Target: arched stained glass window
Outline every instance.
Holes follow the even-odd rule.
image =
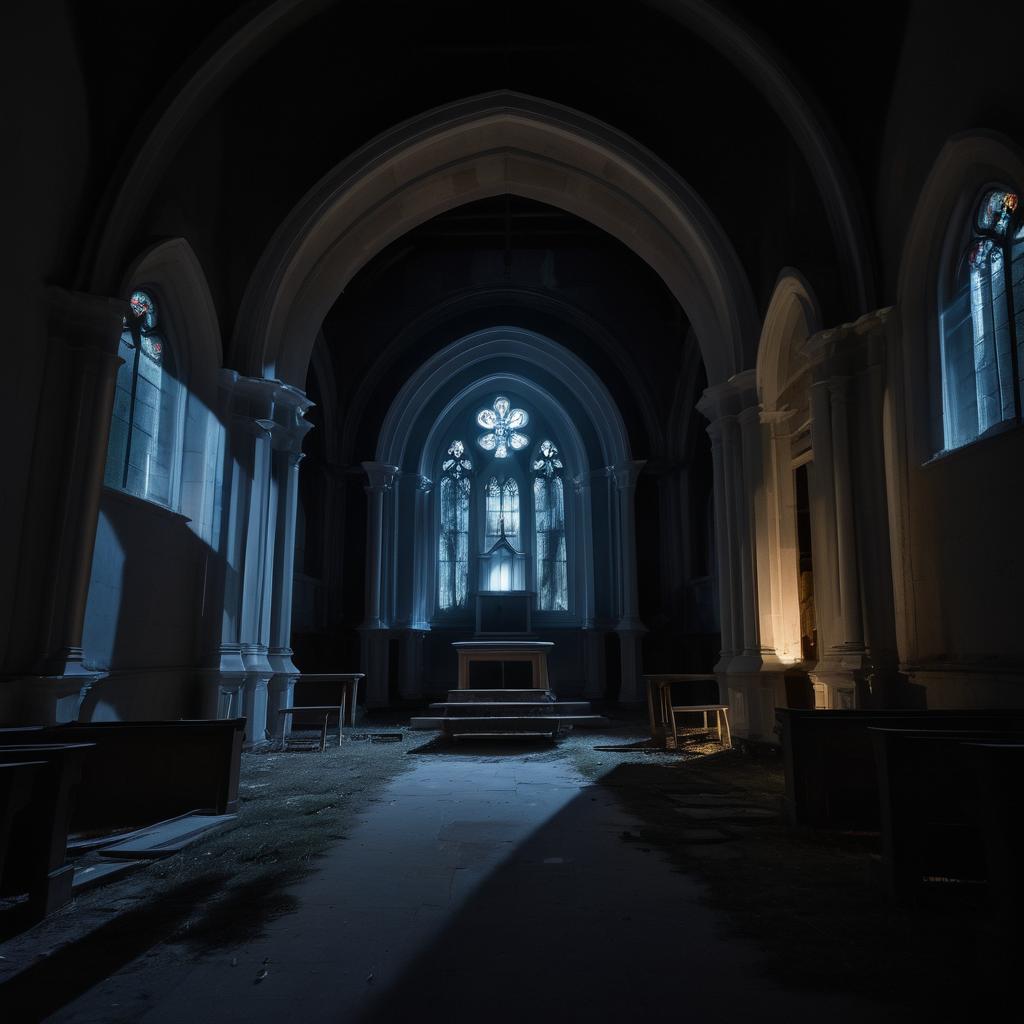
[[[124,364],[118,369],[105,475],[106,485],[170,506],[173,497],[172,476],[178,415],[178,383],[175,377],[171,351],[161,330],[157,305],[148,292],[136,289],[130,297],[130,314],[125,320],[118,350]]]
[[[568,582],[566,548],[563,464],[556,447],[550,440],[541,443],[532,465],[534,476],[533,489],[534,495],[537,609],[549,611],[563,611],[568,609]]]
[[[973,214],[970,239],[965,252],[961,250],[952,299],[941,314],[944,447],[956,448],[1009,422],[1021,422],[1024,352],[1024,231],[1017,193],[1004,189],[988,190]]]
[[[442,473],[439,486],[440,494],[440,528],[438,558],[439,589],[438,594],[439,607],[443,610],[466,607],[468,595],[470,494],[471,484],[470,474],[472,467],[471,460],[466,456],[463,441],[454,440],[442,464]]]

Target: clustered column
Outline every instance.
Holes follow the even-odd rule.
[[[268,728],[276,736],[284,736],[285,717],[277,712],[292,704],[292,696],[299,673],[292,660],[291,635],[296,521],[298,508],[299,465],[303,458],[302,443],[313,425],[303,418],[312,403],[298,391],[278,390],[275,414],[277,423],[273,436],[274,449],[272,457],[272,487],[277,507],[271,611],[270,644],[268,658],[273,671],[268,690]]]
[[[276,380],[244,377],[228,369],[221,373],[222,418],[226,425],[222,478],[223,503],[215,562],[207,572],[207,606],[224,610],[207,638],[206,715],[221,717],[243,715],[247,718],[246,738],[250,745],[267,739],[268,686],[275,674],[284,676],[283,686],[275,687],[275,701],[287,699],[288,679],[294,680],[290,658],[290,627],[298,462],[302,439],[310,427],[301,418],[311,404],[301,391]],[[275,649],[276,665],[270,659],[272,644]]]

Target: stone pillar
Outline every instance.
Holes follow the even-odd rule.
[[[282,477],[282,461],[275,462],[275,449],[290,447],[289,432],[302,430],[294,422],[309,404],[301,392],[276,380],[243,377],[227,369],[220,374],[223,399],[222,418],[227,424],[222,488],[223,500],[216,564],[208,571],[207,604],[220,621],[207,640],[204,706],[207,714],[246,716],[246,741],[250,746],[267,740],[268,685],[276,670],[269,658],[274,621],[275,587],[275,550],[285,541],[280,532],[291,530],[291,547],[281,552],[281,569],[293,562],[296,489],[289,500],[291,471]],[[290,572],[287,595],[282,591],[277,609],[279,636],[290,619]],[[278,511],[284,512],[279,530]]]
[[[589,629],[593,628],[595,611],[593,597],[593,531],[590,478],[587,473],[573,479],[575,506],[575,528],[574,561],[575,565],[574,580],[576,611],[582,628]]]
[[[729,703],[737,736],[771,740],[779,670],[769,632],[763,632],[761,591],[768,578],[768,569],[759,565],[758,554],[764,547],[760,533],[765,527],[764,439],[753,371],[744,371],[726,382],[706,389],[697,407],[710,420],[708,431],[712,441],[716,538],[722,643],[720,660],[715,667],[722,702]],[[770,604],[765,610],[770,624]]]
[[[621,675],[620,700],[624,702],[638,702],[646,699],[642,675],[642,638],[646,628],[640,618],[637,572],[635,511],[637,479],[646,462],[641,459],[613,467],[618,502],[619,544],[620,618],[616,628],[620,643]]]
[[[361,628],[362,670],[366,675],[367,705],[380,707],[388,704],[389,642],[388,623],[384,620],[382,604],[384,553],[384,500],[400,471],[398,467],[375,462],[362,462],[369,481],[365,489],[368,497],[366,554],[365,615]]]
[[[712,570],[717,572],[719,605],[719,617],[721,637],[719,661],[715,667],[716,674],[722,675],[737,652],[737,641],[733,624],[733,557],[730,539],[728,508],[729,503],[726,484],[726,474],[723,438],[724,425],[721,419],[714,419],[707,428],[711,443],[713,478],[713,495],[717,564]]]
[[[815,381],[811,388],[813,466],[811,495],[817,612],[820,621],[819,646],[823,654],[811,674],[820,706],[829,707],[880,704],[899,689],[895,647],[895,612],[892,583],[884,450],[882,438],[885,344],[885,324],[890,311],[882,310],[840,327],[817,333],[808,343]]]
[[[271,597],[270,643],[268,657],[273,673],[268,685],[268,731],[280,740],[287,732],[285,717],[278,714],[280,709],[291,705],[294,688],[299,672],[292,659],[291,637],[295,542],[298,496],[299,468],[303,455],[301,450],[304,439],[313,425],[303,418],[312,404],[298,389],[282,386],[276,395],[275,417],[278,425],[273,438],[272,472],[273,494],[277,509]]]
[[[429,477],[419,475],[416,482],[414,517],[414,555],[411,624],[413,629],[428,630],[433,605],[432,596],[432,559],[436,552],[435,536],[432,528],[431,499],[434,483]]]
[[[384,497],[392,488],[395,478],[400,472],[398,467],[372,462],[363,462],[362,465],[367,474],[369,483],[364,489],[368,496],[366,566],[366,607],[363,628],[378,629],[385,627],[382,612],[383,524]]]
[[[852,491],[853,483],[847,414],[847,378],[839,377],[828,382],[831,411],[833,470],[836,517],[836,544],[839,566],[839,591],[838,640],[843,649],[849,651],[862,651],[864,647],[855,523]]]
[[[51,288],[47,290],[51,336],[57,345],[63,344],[70,358],[70,394],[68,403],[65,454],[51,563],[47,569],[50,583],[42,619],[41,654],[36,667],[38,676],[28,681],[26,712],[34,722],[74,721],[87,689],[104,674],[87,670],[83,664],[82,639],[117,374],[122,362],[117,351],[128,304],[120,300]]]

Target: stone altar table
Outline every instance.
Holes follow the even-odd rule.
[[[452,645],[458,653],[458,689],[470,689],[470,663],[476,661],[493,662],[524,661],[532,664],[532,688],[548,690],[547,653],[555,644],[550,641],[487,640],[454,642]]]

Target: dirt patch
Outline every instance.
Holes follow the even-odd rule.
[[[240,807],[236,821],[176,855],[144,867],[120,881],[85,893],[32,929],[0,945],[0,1002],[34,1007],[41,1017],[56,1010],[100,980],[142,955],[157,956],[161,948],[175,948],[188,957],[197,957],[211,949],[226,949],[258,937],[268,922],[295,909],[295,899],[286,891],[315,867],[317,858],[346,835],[355,819],[393,778],[412,767],[404,740],[378,744],[355,741],[320,752],[258,752],[243,754],[240,778]]]
[[[947,893],[926,905],[903,907],[890,905],[872,878],[872,855],[879,853],[879,836],[789,828],[780,816],[784,779],[779,761],[758,759],[723,751],[671,765],[650,762],[622,764],[599,781],[612,788],[623,806],[644,823],[636,840],[664,852],[681,871],[700,877],[707,885],[707,903],[724,913],[731,933],[755,942],[765,955],[769,971],[784,985],[814,990],[851,992],[909,1006],[974,1007],[1001,982],[996,960],[984,953],[991,932],[983,894],[977,890]]]

